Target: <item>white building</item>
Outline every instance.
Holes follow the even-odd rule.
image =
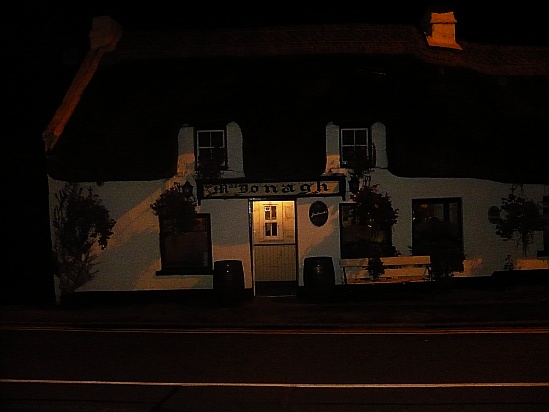
[[[212,290],[215,261],[242,261],[244,288],[251,296],[262,282],[281,282],[304,286],[304,260],[309,257],[332,257],[337,285],[344,279],[339,259],[362,254],[352,248],[359,246],[348,183],[351,170],[350,155],[364,149],[371,166],[366,183],[389,195],[394,208],[398,210],[398,222],[377,243],[394,246],[394,252],[406,257],[419,249],[419,219],[437,218],[451,225],[453,239],[465,255],[464,269],[453,276],[489,276],[511,260],[515,269],[548,269],[548,229],[535,231],[526,255],[513,241],[502,241],[488,215],[512,191],[545,206],[544,217],[548,212],[549,183],[547,176],[521,175],[512,163],[500,178],[492,165],[509,160],[496,148],[489,150],[497,160],[487,158],[485,165],[471,163],[453,149],[493,144],[487,129],[521,131],[527,136],[547,123],[524,94],[510,94],[534,77],[546,88],[549,83],[549,52],[516,47],[513,53],[524,58],[519,66],[507,60],[509,49],[455,42],[453,27],[438,42],[435,28],[427,37],[408,27],[355,26],[260,29],[220,33],[140,34],[124,33],[111,18],[96,18],[90,35],[91,49],[59,109],[44,134],[49,161],[49,180],[52,220],[58,201],[56,196],[68,181],[76,181],[97,194],[116,222],[107,249],[94,248],[94,274],[75,291]],[[150,206],[165,189],[190,182],[198,211],[196,226],[190,232],[173,237],[160,232],[159,220]],[[221,150],[221,176],[214,179],[198,179],[199,154],[211,157],[215,150]],[[480,98],[495,104],[484,113],[476,112],[473,90],[486,87]],[[434,24],[455,24],[452,13],[432,19]],[[177,146],[177,156],[166,162],[159,151]],[[429,86],[418,99],[415,78]],[[525,167],[536,173],[539,153]],[[437,140],[421,140],[425,127]],[[109,173],[108,167],[121,170],[124,163],[127,172]],[[266,77],[250,77],[264,68]],[[132,153],[139,145],[144,154]],[[485,118],[493,123],[484,130]],[[409,150],[414,139],[419,143]]]

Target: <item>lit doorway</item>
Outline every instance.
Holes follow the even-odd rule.
[[[270,201],[253,201],[253,231],[252,235],[253,255],[253,268],[256,287],[261,284],[283,283],[297,285],[297,257],[295,231],[295,201]]]

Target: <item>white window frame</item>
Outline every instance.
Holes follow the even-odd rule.
[[[346,148],[351,148],[352,153],[357,152],[357,148],[363,148],[369,159],[371,156],[371,144],[372,146],[371,138],[371,134],[369,128],[365,127],[356,127],[352,128],[340,128],[339,134],[339,138],[340,160],[341,167],[345,168],[350,167],[349,162],[353,159],[350,159],[345,156]],[[348,142],[344,142],[344,135],[348,135],[351,133],[353,134],[352,139],[352,145]],[[359,132],[365,132],[365,141],[361,141],[359,140],[363,140],[357,136]],[[359,142],[358,144],[357,139]]]
[[[282,232],[281,234],[282,226],[281,222],[282,220],[282,213],[283,211],[281,205],[275,203],[271,203],[262,205],[261,228],[262,226],[262,238],[265,240],[278,240],[282,238]],[[276,227],[276,235],[268,234],[266,229],[267,225]],[[273,219],[272,212],[273,206],[276,211],[276,215]],[[267,208],[269,208],[270,217],[268,219],[266,218]]]
[[[209,157],[211,160],[213,151],[220,148],[223,152],[223,160],[219,165],[220,169],[225,170],[227,169],[228,162],[227,155],[227,141],[226,130],[221,128],[217,129],[204,129],[200,128],[195,130],[195,152],[196,164],[197,168],[201,161],[202,151],[210,151],[210,155]],[[211,137],[215,134],[221,134],[221,146],[216,146]],[[203,144],[205,139],[208,139],[209,144]]]

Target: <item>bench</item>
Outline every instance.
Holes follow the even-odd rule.
[[[389,279],[408,278],[426,280],[432,280],[431,267],[431,260],[430,256],[397,256],[395,257],[380,257],[385,272],[379,279]],[[367,269],[370,258],[352,258],[350,259],[340,259],[339,264],[343,271],[343,284],[354,283],[360,283],[370,278]],[[347,271],[350,269],[356,269],[351,272],[356,275],[349,279]]]

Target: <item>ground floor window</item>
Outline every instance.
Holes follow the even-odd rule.
[[[175,232],[166,229],[160,219],[160,233],[161,271],[156,274],[161,275],[196,274],[211,274],[212,270],[211,233],[210,215],[198,213],[195,218],[194,225]]]
[[[438,271],[440,276],[446,276],[455,271],[463,271],[463,262],[464,258],[463,247],[462,202],[460,198],[435,198],[431,199],[413,199],[412,204],[412,255],[430,255],[434,271]]]
[[[395,256],[396,252],[392,244],[392,228],[385,228],[371,222],[360,222],[356,215],[355,210],[357,205],[354,203],[341,203],[339,212],[340,221],[340,243],[341,259],[384,256]]]

